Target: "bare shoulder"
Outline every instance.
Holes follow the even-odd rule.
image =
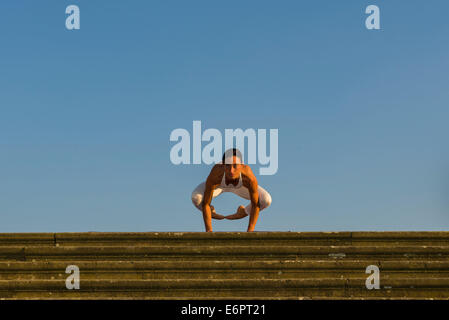
[[[243,182],[245,186],[257,186],[257,179],[254,174],[250,166],[245,164],[242,170],[242,182]]]
[[[207,182],[213,185],[218,184],[220,184],[222,176],[223,176],[224,172],[224,166],[221,164],[215,164],[210,173],[207,179]]]

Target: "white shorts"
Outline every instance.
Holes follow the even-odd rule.
[[[249,192],[247,188],[243,186],[239,188],[219,188],[214,189],[213,194],[213,199],[219,195],[224,192],[231,192],[245,199],[250,200]],[[201,212],[202,210],[202,202],[205,190],[206,182],[203,182],[196,187],[191,196],[192,202]],[[260,211],[261,211],[271,205],[272,200],[271,196],[265,189],[258,185],[259,203],[260,207]],[[245,212],[249,215],[251,211],[251,203],[245,207]]]

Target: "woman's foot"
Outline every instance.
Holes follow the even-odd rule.
[[[230,220],[234,220],[243,218],[249,215],[247,214],[244,206],[242,205],[240,206],[239,206],[236,213],[231,215],[230,215],[223,217]]]
[[[211,204],[210,208],[211,206],[211,217],[214,219],[221,220],[225,218],[225,216],[221,215],[216,213],[215,209]]]

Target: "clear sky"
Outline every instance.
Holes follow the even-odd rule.
[[[170,161],[170,134],[173,129],[184,128],[192,132],[192,120],[201,120],[204,128],[279,129],[279,171],[273,176],[258,176],[259,184],[272,194],[272,206],[261,212],[256,231],[449,230],[449,2],[445,0],[420,1],[348,0],[217,1],[213,0],[171,1],[3,0],[0,7],[0,232],[133,231],[203,231],[202,214],[190,203],[192,189],[207,178],[211,165],[173,165]],[[249,203],[229,193],[212,201],[219,213],[232,214],[239,204]],[[65,27],[65,7],[71,4],[79,5],[81,13],[81,30],[68,31]],[[381,30],[367,30],[365,8],[370,4],[379,5]],[[248,219],[234,221],[213,221],[214,231],[246,231]]]

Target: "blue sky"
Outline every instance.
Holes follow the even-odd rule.
[[[272,206],[261,212],[256,231],[449,230],[449,224],[449,45],[449,3],[445,0],[423,1],[323,1],[91,1],[79,0],[13,1],[0,2],[0,232],[131,231],[204,231],[201,213],[191,204],[190,195],[196,185],[205,180],[211,167],[206,165],[173,165],[170,161],[170,132],[182,127],[192,132],[192,120],[201,120],[204,128],[279,129],[279,170],[275,176],[258,176],[260,184],[272,194]],[[248,202],[228,193],[213,200],[218,212],[228,214]],[[81,30],[69,31],[65,28],[65,7],[72,3],[81,9]],[[379,5],[381,13],[381,30],[367,30],[365,8],[372,4]],[[246,231],[246,220],[213,222],[214,231]]]

